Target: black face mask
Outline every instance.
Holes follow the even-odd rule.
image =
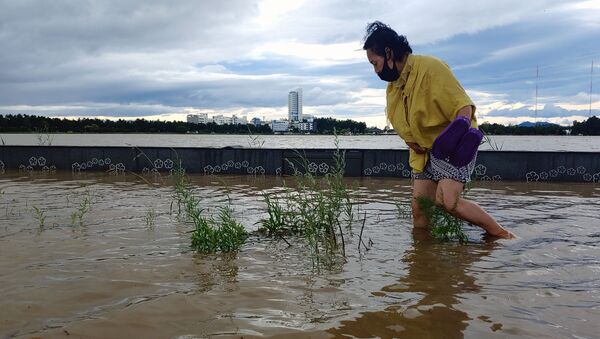
[[[387,54],[386,56],[385,54],[384,59],[383,67],[381,71],[377,73],[380,79],[384,81],[391,82],[396,81],[399,77],[400,75],[396,66],[396,64],[394,61],[393,69],[389,68],[387,64]]]

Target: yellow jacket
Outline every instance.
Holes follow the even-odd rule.
[[[478,127],[475,118],[475,106],[447,65],[442,61],[434,57],[409,54],[405,65],[398,80],[388,84],[386,92],[386,116],[399,136],[406,142],[414,142],[429,150],[435,139],[451,121],[455,119],[459,110],[464,107],[469,105],[473,107],[471,127]],[[424,154],[418,154],[410,148],[409,163],[414,172],[422,172],[428,159],[428,152]]]

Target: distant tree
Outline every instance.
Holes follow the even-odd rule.
[[[585,121],[581,122],[574,121],[572,130],[571,135],[600,135],[600,119],[595,116],[592,116]]]
[[[131,121],[121,119],[115,120],[104,120],[92,118],[72,119],[66,119],[52,118],[40,116],[19,114],[13,115],[10,114],[6,115],[0,115],[0,132],[10,132],[79,133],[186,133],[190,132],[199,133],[224,133],[247,134],[249,129],[252,133],[259,134],[268,134],[272,133],[271,128],[267,125],[257,127],[253,125],[218,125],[213,123],[207,124],[195,124],[178,121],[151,121],[143,119],[138,119]]]

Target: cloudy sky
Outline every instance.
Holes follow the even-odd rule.
[[[298,87],[304,88],[304,113],[365,121],[370,126],[385,126],[384,107],[385,83],[378,78],[367,61],[361,43],[367,22],[380,20],[408,38],[415,54],[434,55],[446,61],[477,104],[479,121],[516,123],[527,120],[550,121],[565,124],[588,118],[590,106],[590,80],[595,81],[592,93],[592,114],[600,115],[600,1],[507,0],[477,1],[440,0],[379,1],[307,0],[262,0],[180,1],[0,0],[0,114],[23,113],[61,117],[143,118],[167,120],[184,120],[188,113],[233,114],[271,118],[287,117],[287,93]],[[538,91],[536,111],[536,83]]]

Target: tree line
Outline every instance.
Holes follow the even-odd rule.
[[[249,132],[259,134],[268,134],[272,133],[271,128],[267,125],[260,126],[231,124],[225,125],[218,125],[214,123],[203,124],[199,124],[177,121],[161,121],[157,120],[153,121],[143,119],[127,120],[122,119],[116,120],[85,118],[79,119],[53,118],[31,115],[15,114],[17,115],[0,115],[0,132],[26,132],[49,133],[177,133],[181,134],[186,133],[197,133],[206,134],[210,133],[227,134],[246,134]]]
[[[122,119],[113,120],[89,118],[71,119],[19,114],[0,115],[0,133],[22,132],[49,133],[184,133],[192,133],[245,134],[249,133],[260,134],[269,134],[273,133],[269,125],[255,126],[251,124],[245,125],[218,125],[214,123],[202,124],[197,124],[178,121],[152,121],[143,119],[127,120]],[[565,127],[554,124],[547,124],[531,126],[507,125],[484,123],[479,126],[484,133],[495,135],[564,135],[568,129],[572,135],[600,135],[600,119],[593,116],[582,122],[573,122],[572,126]],[[334,130],[339,134],[364,134],[372,131],[364,122],[358,122],[350,119],[342,120],[329,117],[327,118],[316,118],[314,122],[316,127],[314,133],[321,134],[333,134]]]
[[[533,126],[507,125],[484,123],[479,126],[484,133],[495,135],[562,135],[566,134],[577,135],[600,135],[600,119],[595,116],[593,116],[582,122],[574,121],[572,126],[562,126],[554,124],[537,124]]]

